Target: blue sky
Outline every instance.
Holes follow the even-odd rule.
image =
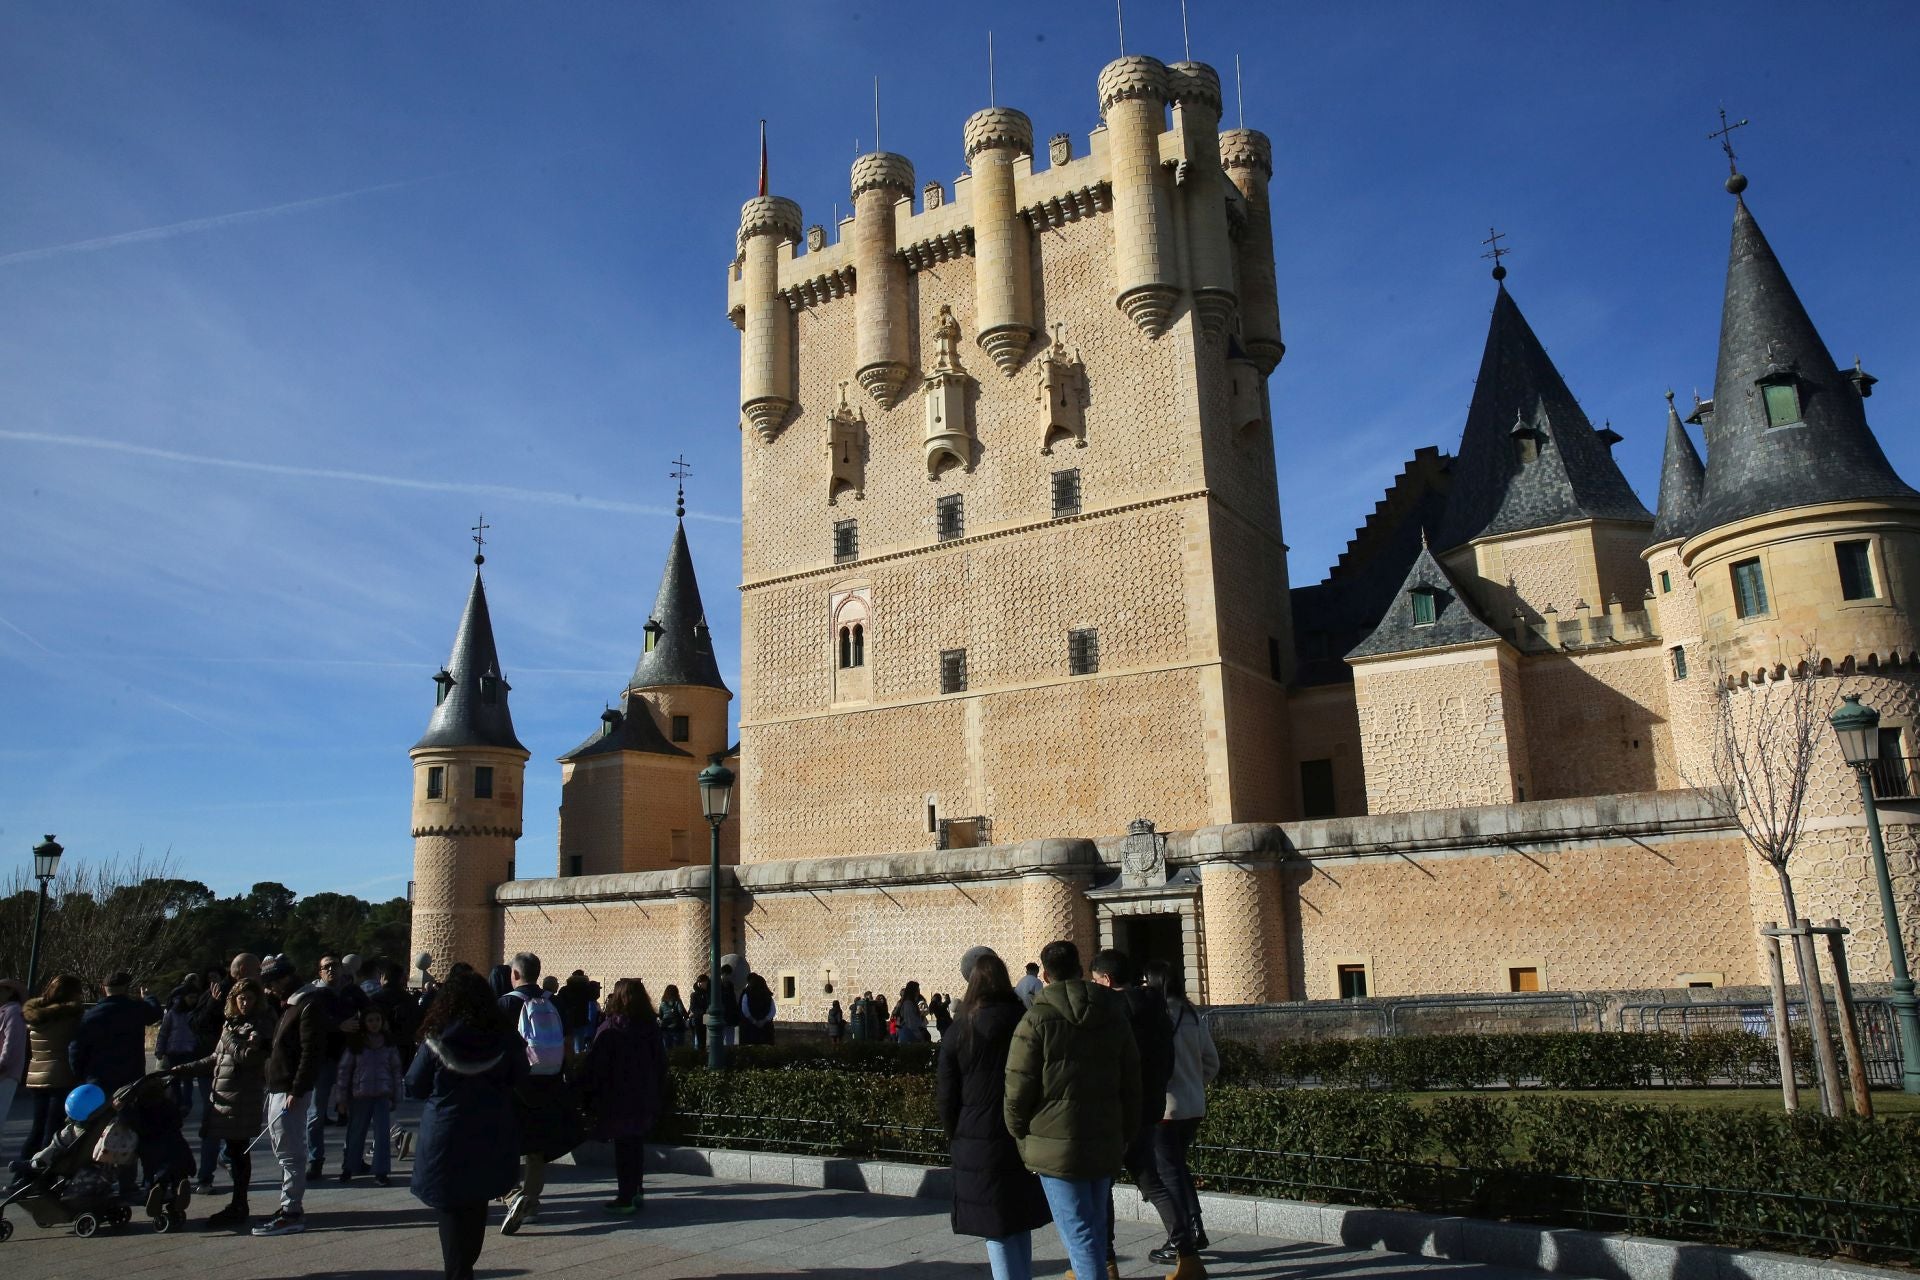
[[[531,750],[521,867],[552,865],[559,754],[587,735],[633,663],[672,527],[669,458],[691,459],[689,531],[728,679],[737,686],[737,337],[724,318],[723,275],[740,201],[753,193],[757,119],[769,119],[774,189],[829,223],[856,147],[872,148],[872,75],[880,74],[884,143],[947,183],[961,171],[960,123],[986,100],[986,29],[994,30],[999,101],[1027,110],[1041,135],[1096,126],[1095,74],[1118,50],[1110,4],[979,3],[971,27],[935,4],[71,4],[14,2],[0,14],[0,629],[0,867],[52,830],[78,856],[170,853],[182,873],[229,892],[261,879],[390,897],[409,876],[407,748],[423,729],[470,574],[467,527],[487,513],[489,592],[520,734]],[[1511,288],[1589,414],[1625,435],[1616,455],[1652,505],[1667,386],[1710,393],[1731,204],[1709,132],[1719,103],[1754,123],[1737,135],[1753,207],[1835,353],[1882,378],[1868,410],[1898,468],[1919,479],[1913,121],[1920,118],[1920,9],[1861,3],[1809,20],[1805,4],[1252,4],[1189,0],[1192,54],[1226,71],[1242,56],[1246,121],[1274,138],[1278,278],[1289,354],[1271,382],[1293,580],[1316,582],[1417,445],[1456,446],[1493,296],[1480,244],[1492,223],[1510,235]],[[1126,14],[1128,50],[1181,57],[1178,3],[1132,0]]]

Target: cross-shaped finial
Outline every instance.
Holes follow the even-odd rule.
[[[1511,253],[1511,249],[1500,246],[1499,241],[1506,238],[1505,233],[1501,233],[1490,227],[1490,237],[1483,244],[1490,246],[1489,252],[1482,254],[1482,258],[1491,259],[1494,263],[1492,277],[1497,281],[1503,281],[1507,274],[1507,270],[1500,262],[1501,258]]]
[[[683,454],[675,458],[670,469],[670,477],[676,479],[676,518],[684,518],[685,513],[684,498],[684,479],[693,473],[690,465]]]
[[[1747,186],[1746,178],[1738,172],[1735,152],[1731,142],[1733,130],[1749,125],[1750,121],[1744,118],[1730,123],[1723,105],[1718,110],[1721,128],[1706,135],[1709,141],[1718,140],[1728,160],[1730,175],[1725,184],[1730,192],[1737,195]]]
[[[471,536],[476,545],[476,553],[474,559],[476,566],[484,564],[485,558],[483,553],[485,532],[491,527],[485,520],[482,513],[477,524],[471,527]]]

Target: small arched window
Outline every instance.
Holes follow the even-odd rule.
[[[839,647],[839,665],[843,670],[852,666],[851,628],[843,625],[838,631]]]
[[[864,625],[856,622],[852,627],[852,660],[849,665],[853,667],[864,667]]]

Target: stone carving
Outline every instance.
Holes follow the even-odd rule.
[[[814,224],[808,228],[806,235],[806,245],[809,253],[821,251],[826,245],[826,234],[823,224]]]
[[[1063,132],[1052,135],[1049,141],[1049,156],[1050,164],[1057,167],[1069,163],[1073,157],[1072,139],[1070,134]]]
[[[944,193],[942,185],[938,181],[927,182],[923,190],[923,211],[930,211],[940,208],[944,201]]]
[[[925,400],[925,454],[929,480],[937,479],[945,462],[958,463],[967,473],[973,469],[973,439],[967,415],[971,379],[959,362],[960,327],[949,305],[941,305],[934,333],[934,363],[922,387]]]
[[[866,425],[859,412],[850,405],[847,398],[848,382],[839,383],[840,396],[839,403],[829,415],[826,432],[829,458],[829,482],[828,505],[837,505],[838,495],[850,489],[856,501],[864,498],[864,471],[866,448]]]
[[[1121,875],[1123,888],[1150,888],[1164,885],[1167,879],[1166,850],[1167,836],[1156,832],[1154,822],[1141,818],[1129,822],[1128,833],[1121,843]]]
[[[1069,352],[1063,340],[1063,325],[1057,322],[1054,327],[1054,341],[1042,358],[1038,372],[1037,398],[1042,407],[1042,438],[1040,451],[1044,455],[1051,455],[1055,441],[1063,436],[1071,437],[1076,448],[1085,448],[1085,410],[1088,400],[1086,373],[1078,351]]]

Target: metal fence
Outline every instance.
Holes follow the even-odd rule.
[[[1209,1023],[1216,1036],[1253,1042],[1300,1041],[1415,1035],[1513,1033],[1548,1031],[1596,1031],[1604,1028],[1601,1005],[1596,999],[1574,993],[1436,996],[1277,1005],[1217,1006],[1209,1010]]]
[[[1697,1030],[1745,1030],[1770,1039],[1775,1035],[1773,1010],[1770,1003],[1747,1002],[1735,1003],[1678,1002],[1625,1005],[1620,1008],[1620,1028],[1642,1031],[1667,1031],[1687,1034]],[[1893,1007],[1888,1000],[1858,999],[1855,1004],[1863,1060],[1870,1086],[1877,1088],[1899,1088],[1902,1083],[1903,1062]],[[1788,1020],[1791,1028],[1808,1030],[1806,1001],[1788,1001]],[[1839,1012],[1834,1002],[1826,1003],[1831,1026],[1839,1027]]]

